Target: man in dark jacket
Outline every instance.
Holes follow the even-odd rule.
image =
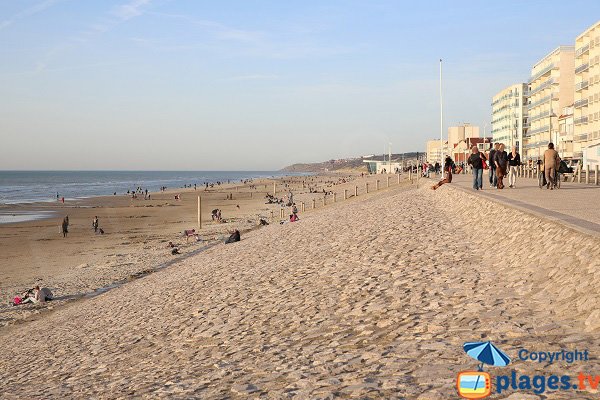
[[[484,154],[479,152],[477,146],[472,146],[472,153],[469,158],[467,163],[472,166],[473,176],[473,189],[478,190],[482,190],[483,161],[487,159]]]
[[[496,151],[498,147],[498,143],[494,144],[495,145],[490,144],[490,148],[488,158],[490,160],[489,165],[489,177],[490,187],[496,187],[497,183],[497,179],[494,160],[495,154]]]

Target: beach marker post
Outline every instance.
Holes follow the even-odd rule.
[[[274,219],[274,213],[272,209],[271,211],[271,221],[275,220]]]
[[[333,202],[336,203],[337,201],[337,195],[334,191],[333,196]]]
[[[322,199],[322,205],[325,206],[326,204],[326,195],[324,195],[324,197]]]
[[[353,196],[357,197],[358,195],[358,186],[355,186],[355,195]]]
[[[347,200],[347,189],[344,189],[344,200]],[[597,176],[597,173],[596,174]]]
[[[400,184],[400,174],[398,171],[397,178],[397,184]]]
[[[316,203],[316,201],[313,197],[312,202],[312,209],[315,209]]]
[[[280,210],[280,219],[283,219],[284,217],[284,210],[282,207]]]
[[[201,196],[198,196],[197,201],[197,214],[198,230],[200,231],[201,227],[202,229],[201,220]]]
[[[367,181],[366,186],[366,192],[368,195],[369,191],[369,184]]]
[[[589,184],[590,168],[589,164],[587,164],[586,167],[586,174],[585,183],[588,184]]]
[[[598,185],[599,181],[598,172],[599,174],[599,166],[597,163],[595,166],[595,185]]]
[[[379,190],[379,185],[380,181],[378,180],[376,180],[376,190]]]
[[[274,197],[276,193],[276,184],[277,183],[273,182],[273,193]]]

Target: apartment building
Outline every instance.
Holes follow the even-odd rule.
[[[480,137],[480,130],[478,126],[474,126],[469,123],[465,123],[461,125],[448,128],[448,138],[449,148],[452,149],[461,141],[471,138],[476,138]]]
[[[574,107],[572,105],[563,109],[558,119],[559,127],[557,146],[561,159],[573,159],[573,147],[574,125]]]
[[[575,43],[575,66],[574,121],[573,150],[573,158],[583,160],[584,164],[594,166],[600,157],[600,20],[577,37]]]
[[[527,108],[528,122],[523,125],[528,130],[523,134],[522,157],[525,161],[539,159],[547,147],[549,142],[558,143],[558,117],[561,110],[573,103],[574,99],[575,46],[559,46],[534,65],[531,71],[531,76],[528,82],[529,88],[527,95]]]
[[[492,100],[492,134],[493,142],[498,143],[504,143],[508,152],[513,146],[517,146],[517,151],[523,155],[523,138],[527,131],[527,117],[528,113],[527,104],[528,83],[519,83],[506,87],[495,95]]]

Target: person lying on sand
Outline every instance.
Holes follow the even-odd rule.
[[[231,235],[230,236],[225,242],[225,244],[227,244],[235,242],[239,242],[241,239],[240,233],[237,229],[232,232],[230,230]]]

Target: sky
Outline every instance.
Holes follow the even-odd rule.
[[[534,64],[559,45],[573,45],[576,37],[600,18],[600,1],[377,1],[290,1],[88,0],[0,0],[0,169],[87,170],[275,170],[296,162],[314,162],[383,152],[391,142],[393,152],[424,151],[427,139],[440,138],[439,59],[443,59],[444,129],[467,121],[490,131],[491,98],[504,87],[527,80]]]

